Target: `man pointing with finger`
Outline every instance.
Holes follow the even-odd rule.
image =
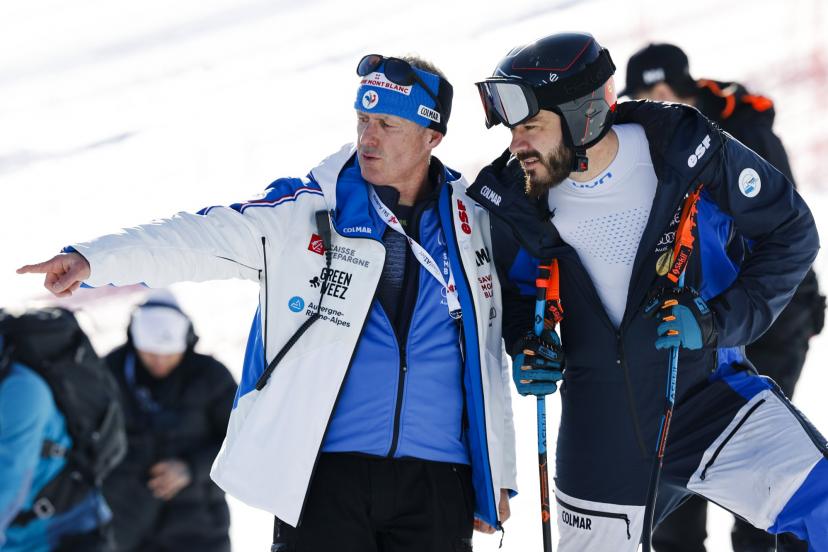
[[[446,134],[453,89],[439,70],[426,60],[367,55],[357,65],[361,81],[356,96],[357,140],[325,159],[304,177],[275,180],[262,199],[189,213],[73,246],[73,250],[19,271],[46,273],[45,286],[58,296],[70,295],[82,282],[97,285],[143,282],[155,287],[182,280],[242,278],[260,283],[259,308],[251,330],[242,378],[224,444],[212,470],[212,478],[229,494],[275,515],[274,551],[418,551],[470,551],[473,526],[490,533],[509,517],[508,495],[517,488],[508,371],[501,362],[500,286],[490,261],[477,262],[491,253],[488,216],[465,195],[465,180],[431,155]]]

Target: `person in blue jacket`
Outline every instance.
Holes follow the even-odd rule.
[[[111,550],[110,540],[99,528],[111,519],[111,513],[99,491],[91,490],[88,497],[69,510],[52,516],[37,517],[24,523],[14,523],[20,511],[38,510],[34,500],[43,487],[59,474],[66,462],[65,457],[43,457],[41,451],[45,440],[71,448],[72,442],[67,430],[65,418],[57,408],[50,388],[41,376],[23,364],[13,361],[4,354],[3,338],[0,334],[0,551],[7,552],[103,552]]]
[[[513,360],[514,379],[521,394],[548,394],[561,379],[562,415],[558,432],[555,481],[560,552],[636,551],[642,541],[648,490],[668,393],[667,368],[671,347],[678,350],[677,387],[654,511],[656,523],[693,493],[729,509],[754,526],[774,534],[790,532],[816,550],[828,550],[828,451],[825,440],[795,408],[771,379],[758,375],[743,351],[765,331],[788,302],[816,256],[819,240],[811,213],[787,178],[689,106],[644,101],[617,103],[610,54],[588,33],[555,34],[514,49],[500,61],[493,76],[478,83],[488,125],[505,124],[513,133],[509,150],[481,172],[467,193],[492,213],[494,258],[503,281],[505,342]],[[562,319],[560,339],[552,329],[537,337],[531,334],[538,264],[557,258]]]
[[[493,533],[509,516],[509,498],[516,490],[516,466],[508,365],[502,361],[500,284],[492,261],[488,214],[466,196],[466,180],[431,154],[447,132],[453,88],[435,65],[416,57],[392,58],[370,53],[358,62],[359,83],[354,98],[356,140],[329,156],[302,178],[278,178],[262,196],[248,202],[187,213],[72,246],[72,251],[20,271],[46,273],[46,288],[59,295],[69,294],[84,281],[91,285],[145,283],[154,288],[182,280],[244,278],[260,285],[259,305],[251,330],[241,379],[223,445],[210,475],[227,493],[275,515],[273,551],[409,551],[455,552],[471,550],[473,529]]]

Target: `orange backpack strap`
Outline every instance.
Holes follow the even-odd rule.
[[[723,91],[719,85],[714,81],[706,79],[701,79],[697,81],[699,87],[708,89],[715,95],[725,100],[725,105],[720,114],[721,119],[728,119],[734,112],[736,105],[736,98],[732,92]]]
[[[760,95],[756,95],[746,94],[741,98],[742,102],[749,104],[755,111],[759,112],[763,112],[773,107],[773,101],[766,97]]]

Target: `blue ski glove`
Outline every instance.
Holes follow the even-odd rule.
[[[655,348],[661,350],[676,347],[680,347],[692,350],[715,346],[717,335],[712,311],[694,289],[685,287],[681,289],[677,288],[663,288],[651,296],[644,310],[645,316],[652,317],[660,314],[662,322],[657,328],[658,337],[655,342]]]
[[[560,340],[555,330],[545,330],[541,337],[531,334],[524,337],[518,342],[515,349],[517,353],[513,357],[513,378],[518,392],[524,396],[529,395],[542,396],[553,393],[557,390],[557,382],[562,379],[563,362],[563,353]]]

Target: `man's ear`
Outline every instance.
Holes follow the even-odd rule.
[[[439,132],[429,129],[427,129],[427,146],[432,149],[438,146],[441,142],[443,138],[443,134]]]

